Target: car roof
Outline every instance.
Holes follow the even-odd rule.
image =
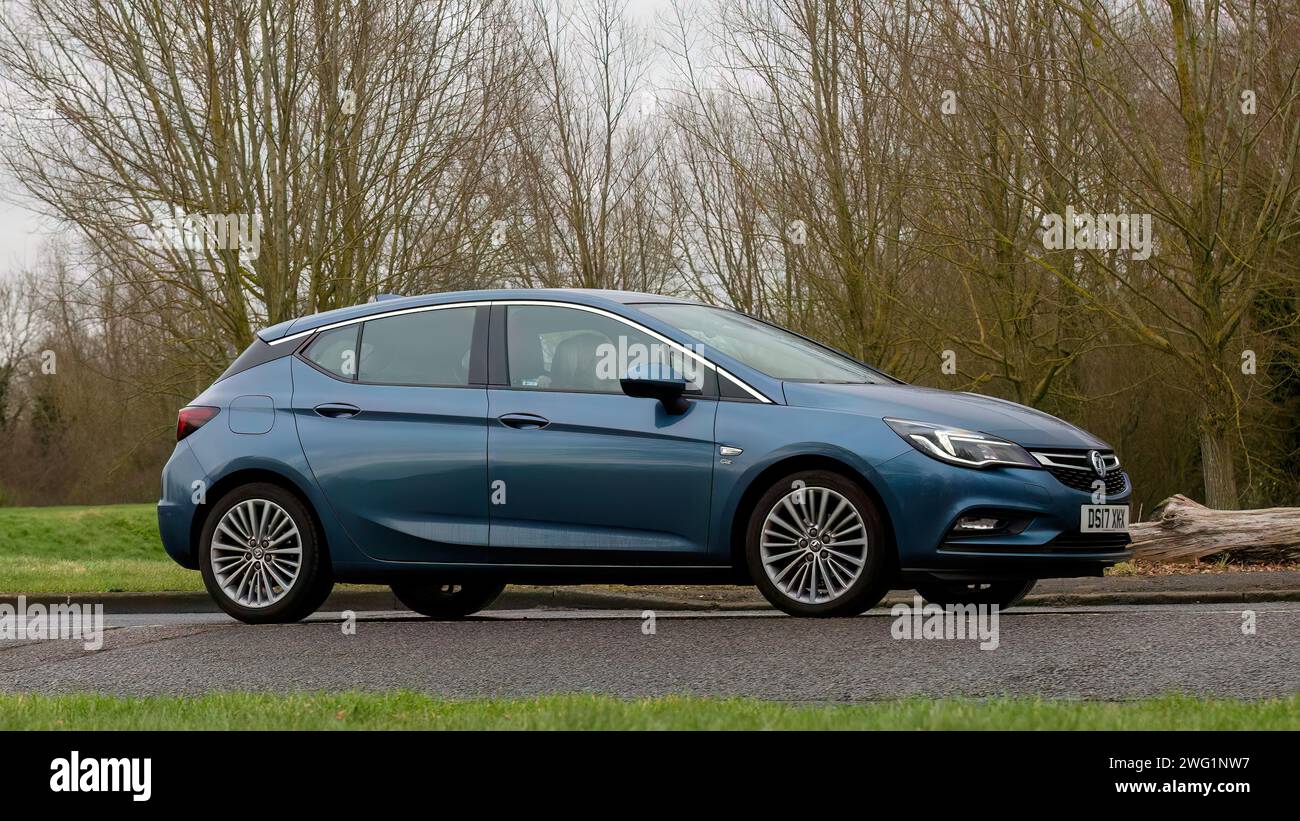
[[[267,342],[337,322],[361,318],[369,315],[450,302],[465,302],[512,299],[552,300],[601,307],[654,303],[670,303],[699,304],[692,300],[654,294],[619,290],[599,289],[562,288],[558,289],[494,289],[437,293],[406,297],[385,296],[375,301],[314,314],[283,322],[258,331],[258,337]]]

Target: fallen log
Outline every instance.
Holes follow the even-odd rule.
[[[1277,508],[1246,510],[1217,510],[1208,508],[1178,493],[1156,507],[1154,521],[1133,524],[1129,527],[1136,559],[1154,562],[1190,562],[1213,556],[1226,556],[1229,561],[1248,563],[1274,563],[1300,560],[1300,508]]]

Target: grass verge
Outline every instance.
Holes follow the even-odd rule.
[[[0,593],[72,593],[168,591],[198,591],[203,589],[199,574],[179,567],[165,554],[158,534],[155,507],[150,504],[27,508],[0,508]]]
[[[561,695],[524,699],[447,701],[407,690],[382,693],[311,693],[287,695],[235,692],[189,697],[166,696],[127,698],[88,694],[52,696],[0,694],[0,730],[25,729],[151,730],[323,729],[564,730],[911,730],[1185,730],[1300,729],[1300,696],[1262,701],[1210,700],[1174,695],[1123,703],[1059,701],[1026,698],[966,699],[910,699],[854,705],[796,705],[748,699],[714,699],[679,696],[630,700],[594,695]]]

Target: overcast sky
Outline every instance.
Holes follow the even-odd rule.
[[[3,195],[0,205],[0,276],[10,276],[32,259],[43,238],[49,234],[50,227],[34,213],[16,202],[18,191],[16,184],[6,175],[0,175],[0,191]]]
[[[14,180],[0,170],[0,277],[10,277],[34,261],[45,241],[60,231],[57,224],[35,213]],[[629,0],[629,8],[638,20],[649,26],[656,26],[671,16],[671,0]]]

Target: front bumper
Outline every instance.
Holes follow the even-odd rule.
[[[1092,504],[1092,494],[1066,486],[1046,470],[1030,468],[998,468],[975,470],[946,464],[912,450],[884,463],[877,468],[889,492],[882,491],[891,513],[903,579],[938,578],[949,580],[998,580],[1102,575],[1103,569],[1132,557],[1127,534],[1091,534],[1079,532],[1080,506]],[[955,537],[950,531],[960,516],[997,512],[1027,520],[1015,532]],[[1125,476],[1124,492],[1106,498],[1106,504],[1130,504],[1132,488]]]

